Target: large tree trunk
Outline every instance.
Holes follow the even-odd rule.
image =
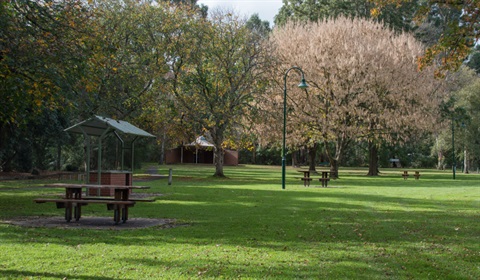
[[[312,172],[316,172],[316,167],[315,162],[316,160],[317,144],[314,144],[314,146],[309,148],[308,149],[309,168],[309,171]]]
[[[469,173],[469,168],[468,153],[466,149],[464,149],[464,173],[467,174]]]
[[[436,135],[435,144],[437,152],[437,170],[444,170],[444,163],[445,159],[443,153],[443,152],[439,144],[439,139],[438,135]]]
[[[161,165],[165,164],[165,147],[166,137],[166,133],[164,130],[163,132],[161,144],[160,155],[159,164]]]
[[[225,177],[224,172],[224,149],[222,143],[223,145],[224,137],[224,129],[221,127],[217,127],[212,130],[212,136],[215,147],[214,155],[215,169],[214,177]]]
[[[443,152],[439,151],[437,154],[438,159],[437,164],[437,170],[444,170],[444,160],[445,162]]]
[[[369,148],[369,170],[367,175],[370,176],[377,176],[379,175],[378,164],[378,148],[376,144],[375,146],[375,143],[371,141],[370,140],[368,144]]]
[[[330,177],[333,179],[338,179],[339,177],[339,164],[340,160],[343,155],[344,147],[350,142],[343,136],[342,136],[338,138],[335,144],[335,150],[334,154],[329,150],[328,146],[328,142],[324,141],[325,148],[325,152],[328,158],[330,165],[330,173],[331,171]]]
[[[220,145],[218,145],[214,153],[215,167],[215,172],[214,177],[225,177],[224,172],[224,150],[222,146]]]
[[[338,160],[334,159],[330,159],[330,177],[333,179],[338,179],[338,173],[339,167]]]

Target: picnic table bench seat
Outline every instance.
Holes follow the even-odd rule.
[[[329,180],[330,182],[330,178],[326,177],[321,177],[323,178],[318,178],[321,183],[322,187],[327,187],[328,185]]]
[[[402,178],[403,176],[404,180],[408,180],[407,179],[409,176],[408,171],[403,171]],[[419,171],[415,171],[414,175],[413,175],[416,180],[418,180],[420,176],[421,176]]]
[[[310,181],[312,181],[312,178],[308,177],[301,177],[300,179],[304,182],[304,186],[308,186],[310,185]]]
[[[57,208],[65,208],[65,218],[68,223],[72,220],[72,214],[76,221],[80,220],[81,214],[81,207],[90,204],[106,204],[108,210],[114,210],[114,220],[115,224],[119,223],[120,219],[125,223],[128,218],[128,207],[133,207],[136,203],[135,201],[127,200],[128,201],[121,200],[103,199],[105,200],[91,199],[77,199],[55,198],[38,198],[33,201],[39,203],[44,203],[51,202],[56,203]],[[73,207],[73,213],[71,212]]]
[[[112,198],[111,197],[101,196],[102,197],[96,196],[84,196],[83,199],[94,200],[112,200]],[[155,199],[136,198],[129,198],[128,201],[143,202],[155,202]]]

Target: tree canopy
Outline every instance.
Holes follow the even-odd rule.
[[[310,87],[306,92],[295,89],[299,72],[293,71],[288,76],[288,145],[292,148],[307,147],[311,156],[319,145],[326,150],[334,169],[350,149],[370,145],[371,158],[376,158],[374,149],[415,139],[418,130],[429,134],[436,106],[444,95],[437,82],[424,75],[433,75],[431,65],[442,67],[435,73],[450,82],[470,75],[454,76],[451,72],[468,56],[465,64],[478,71],[478,51],[470,52],[473,42],[478,39],[478,1],[384,0],[286,1],[276,19],[277,26],[272,30],[267,22],[254,15],[247,20],[230,11],[210,11],[195,0],[167,0],[163,1],[139,0],[78,0],[50,1],[16,0],[0,2],[0,154],[0,170],[16,169],[28,170],[69,164],[60,158],[65,142],[80,145],[71,151],[82,151],[81,144],[62,132],[65,127],[96,114],[126,120],[155,133],[163,150],[192,140],[204,133],[216,145],[216,175],[223,176],[222,154],[225,147],[254,149],[256,142],[278,145],[281,131],[283,79],[286,70],[298,65],[304,70]],[[445,87],[450,96],[443,104],[462,109],[468,116],[475,117],[475,88],[467,85]],[[427,52],[422,52],[412,33],[427,46]],[[252,124],[255,120],[260,134],[256,134]],[[78,156],[72,156],[80,167]]]
[[[197,127],[197,133],[207,133],[212,138],[215,149],[216,176],[224,176],[223,167],[224,143],[228,135],[233,133],[235,126],[240,125],[254,96],[257,92],[262,55],[262,49],[259,43],[260,34],[251,31],[245,23],[232,13],[219,10],[211,14],[209,21],[200,21],[192,33],[188,34],[192,45],[179,47],[171,65],[172,73],[171,90],[174,94],[176,110],[180,112],[185,121]]]
[[[438,41],[432,46],[428,48],[425,54],[420,61],[421,65],[431,65],[438,57],[442,66],[437,74],[441,74],[448,70],[457,70],[461,65],[471,51],[474,44],[480,38],[480,34],[478,31],[480,19],[480,1],[474,0],[457,1],[455,0],[428,0],[426,1],[416,1],[420,5],[416,12],[415,18],[418,26],[421,22],[432,19],[430,15],[437,13],[438,10],[443,9],[458,11],[456,16],[445,18],[446,22],[445,27]],[[395,5],[399,6],[412,1],[410,0],[368,0],[377,6],[371,11],[373,15],[377,16],[383,14],[389,5]]]
[[[327,20],[315,23],[298,24],[291,22],[280,28],[275,29],[270,37],[268,44],[273,46],[273,51],[278,63],[271,72],[277,86],[271,93],[271,97],[264,106],[272,110],[281,102],[281,79],[285,70],[292,64],[303,68],[309,87],[308,91],[298,89],[289,83],[288,109],[288,141],[292,147],[299,144],[322,142],[328,147],[330,143],[334,143],[334,151],[327,150],[332,168],[335,172],[344,150],[351,141],[363,139],[376,144],[380,141],[397,141],[407,138],[415,130],[425,130],[431,122],[441,96],[438,90],[438,81],[434,79],[431,69],[422,71],[417,68],[417,58],[423,54],[423,46],[411,35],[406,33],[398,34],[381,24],[366,20],[340,17],[334,20]]]

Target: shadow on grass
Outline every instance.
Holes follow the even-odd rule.
[[[439,202],[431,199],[419,199],[368,194],[349,193],[336,193],[334,189],[323,189],[319,191],[277,191],[231,188],[201,187],[188,187],[158,198],[155,203],[144,203],[133,208],[130,214],[132,217],[165,218],[174,218],[192,225],[182,230],[162,230],[161,235],[175,234],[177,242],[189,242],[193,239],[204,240],[217,240],[234,245],[242,245],[244,240],[257,240],[256,244],[274,244],[280,242],[332,242],[387,242],[391,241],[408,242],[416,242],[420,238],[439,237],[453,235],[457,238],[462,237],[464,242],[472,241],[475,236],[474,230],[478,214],[473,211],[477,208],[469,202],[460,200]],[[17,197],[0,196],[0,205],[10,205],[32,203],[24,212],[28,212],[33,208],[45,215],[63,215],[63,209],[55,209],[54,205],[36,205],[29,199],[19,202]],[[135,245],[137,232],[143,239],[149,230],[141,230],[133,232],[116,234],[107,233],[108,237],[103,242],[111,244]],[[93,214],[108,216],[112,214],[101,207],[89,206],[84,209],[86,216]],[[88,239],[74,235],[70,237],[71,242],[89,243]],[[17,238],[16,234],[6,236],[4,231],[1,238],[13,241]],[[51,239],[47,238],[46,242],[55,242],[55,238]],[[156,242],[156,236],[152,236],[151,242]],[[242,244],[234,244],[238,240],[242,240]],[[50,229],[28,229],[33,231]],[[126,240],[123,235],[131,237]]]
[[[196,277],[204,275],[210,277],[221,276],[255,278],[320,278],[330,275],[339,275],[346,279],[416,278],[420,276],[437,278],[466,279],[479,275],[478,203],[456,197],[450,200],[441,200],[413,197],[392,193],[394,180],[386,181],[354,178],[352,183],[348,176],[334,183],[346,186],[345,190],[332,188],[322,189],[291,188],[286,190],[272,189],[270,185],[278,185],[278,176],[271,175],[271,170],[254,170],[255,175],[243,176],[244,171],[232,172],[229,179],[178,178],[172,187],[161,186],[151,182],[152,191],[166,193],[153,203],[147,203],[135,206],[130,213],[131,217],[174,218],[191,226],[171,229],[151,228],[120,232],[116,231],[74,230],[35,228],[22,228],[0,225],[0,238],[4,244],[40,244],[51,243],[63,246],[92,245],[98,244],[126,248],[148,248],[155,257],[147,256],[139,252],[136,256],[119,256],[124,263],[184,270],[186,275]],[[32,204],[18,212],[30,214],[40,211],[48,215],[62,215],[62,209],[58,210],[52,205],[41,208],[31,202],[32,194],[21,197],[10,195],[0,195],[0,205],[19,205]],[[411,192],[421,184],[422,194],[429,195],[429,187],[434,187],[429,180],[406,182],[399,178],[399,186]],[[177,253],[190,257],[178,258],[167,257],[163,250],[175,250],[195,250],[193,254],[183,251]],[[110,214],[104,209],[88,206],[94,214],[106,216]],[[380,193],[360,193],[362,186],[373,188]],[[272,260],[270,254],[293,256],[289,258]],[[10,275],[16,271],[0,270],[0,275]],[[263,181],[249,176],[263,177]]]
[[[77,279],[100,280],[112,280],[117,278],[105,277],[93,276],[89,275],[84,276],[78,275],[69,275],[54,273],[42,272],[26,271],[28,270],[23,271],[17,270],[6,270],[0,269],[0,278],[5,279],[30,279],[31,276],[35,279],[39,279],[48,277],[55,279]]]

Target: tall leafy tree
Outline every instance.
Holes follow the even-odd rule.
[[[255,13],[250,17],[246,23],[247,28],[249,28],[252,32],[256,32],[265,37],[271,32],[270,23],[267,21],[262,21],[259,16],[259,15]]]
[[[20,142],[32,142],[32,130],[46,116],[64,112],[69,106],[72,99],[72,87],[76,82],[83,68],[86,54],[83,43],[89,32],[91,13],[83,7],[83,2],[74,0],[62,1],[0,1],[0,66],[0,105],[3,109],[0,113],[0,165],[5,170],[12,168],[10,164],[14,158],[25,151],[20,151]],[[46,132],[50,127],[42,126]],[[42,122],[48,126],[51,122]],[[42,145],[33,145],[34,148]]]
[[[259,43],[259,37],[257,33],[251,33],[244,22],[231,12],[218,10],[212,13],[209,20],[200,20],[196,22],[196,27],[190,30],[191,40],[188,45],[184,45],[172,59],[172,69],[173,73],[172,90],[175,96],[175,104],[185,120],[198,128],[197,132],[209,134],[215,146],[215,176],[224,176],[223,165],[224,145],[227,136],[232,134],[235,127],[240,124],[256,92],[257,78],[260,72],[262,48]]]
[[[91,6],[92,11],[98,16],[94,18],[94,28],[86,45],[93,52],[87,59],[88,69],[83,73],[81,82],[76,85],[75,92],[79,97],[77,107],[81,110],[80,118],[85,118],[97,114],[104,115],[120,119],[127,119],[139,114],[145,96],[154,89],[153,84],[168,71],[164,53],[165,44],[162,36],[171,25],[167,24],[168,12],[168,4],[162,3],[154,5],[153,4],[126,0],[128,1],[99,1]]]
[[[284,27],[275,29],[268,43],[274,47],[273,53],[279,63],[272,71],[273,77],[279,86],[284,70],[293,65],[299,65],[305,73],[310,88],[306,92],[289,86],[287,102],[289,106],[288,123],[289,133],[288,140],[291,144],[297,141],[323,142],[326,147],[332,171],[336,173],[345,148],[354,140],[365,139],[371,142],[373,147],[383,141],[398,141],[408,138],[412,130],[427,128],[436,107],[435,101],[440,97],[436,95],[437,83],[430,69],[423,71],[417,69],[417,59],[423,52],[423,46],[414,39],[412,35],[398,34],[379,23],[358,19],[341,18],[334,20],[305,24],[287,23]],[[280,87],[271,92],[271,107],[281,102],[279,95],[282,91]],[[376,174],[375,157],[370,164],[371,176]]]
[[[372,18],[372,10],[376,6],[370,0],[322,0],[318,1],[304,0],[284,0],[283,5],[275,18],[275,25],[283,25],[289,20],[306,22],[311,21],[317,22],[332,18],[336,18],[340,16],[349,17]],[[385,4],[382,8],[382,13],[377,15],[376,18],[390,27],[399,30],[408,30],[413,27],[412,22],[417,6],[417,1],[407,1],[404,3],[395,5],[393,4]]]
[[[480,1],[476,0],[455,1],[453,0],[428,0],[419,2],[421,5],[417,11],[416,16],[416,20],[418,24],[432,19],[430,15],[435,13],[439,10],[452,10],[457,12],[455,17],[449,17],[445,18],[447,23],[438,41],[432,46],[427,49],[426,53],[422,58],[421,65],[425,65],[432,64],[436,59],[440,58],[441,68],[437,74],[442,75],[448,70],[457,70],[471,51],[474,42],[480,38],[480,34],[478,31],[480,19]],[[391,5],[402,5],[411,1],[409,0],[369,0],[370,2],[375,3],[376,7],[372,10],[372,14],[377,16],[382,14],[385,8]]]
[[[480,75],[480,45],[477,45],[472,53],[468,59],[468,60],[466,63],[466,65],[472,69],[478,74]]]
[[[139,118],[146,127],[157,135],[160,148],[160,161],[163,162],[165,150],[170,147],[174,147],[196,138],[200,130],[189,120],[189,116],[184,113],[184,109],[176,104],[174,90],[177,85],[178,75],[197,48],[197,43],[193,35],[199,27],[198,23],[204,21],[205,17],[202,9],[196,6],[184,5],[177,3],[167,8],[168,14],[162,18],[154,17],[152,18],[158,18],[158,23],[161,28],[151,30],[153,37],[158,36],[157,41],[157,47],[165,60],[167,71],[156,77],[151,90],[142,98],[143,102]]]
[[[436,143],[432,150],[438,157],[439,162],[437,167],[441,168],[447,164],[453,164],[451,157],[446,157],[446,155],[455,155],[455,161],[464,159],[464,166],[463,171],[468,172],[474,162],[478,166],[480,156],[478,146],[479,129],[478,114],[480,97],[478,93],[480,83],[480,79],[473,70],[467,67],[463,66],[456,72],[451,74],[447,77],[448,81],[448,98],[445,99],[441,107],[442,122],[437,125],[435,131]],[[453,143],[452,134],[454,134],[455,143]]]

